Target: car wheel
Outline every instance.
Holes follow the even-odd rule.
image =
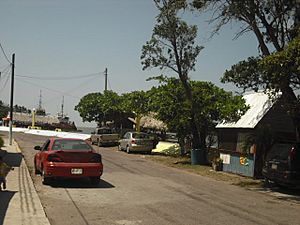
[[[42,177],[42,182],[45,186],[46,185],[50,184],[51,180],[51,178],[50,177],[46,177],[45,174],[44,169],[42,169],[42,175],[41,173]]]
[[[98,185],[100,182],[100,177],[90,177],[90,180],[93,185]]]
[[[129,155],[130,152],[130,150],[129,146],[126,146],[126,151]]]
[[[151,149],[148,153],[150,156],[152,154],[152,150]]]

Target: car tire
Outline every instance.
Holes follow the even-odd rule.
[[[91,184],[96,185],[98,185],[100,182],[100,177],[90,177]]]
[[[129,146],[126,146],[126,151],[129,155],[130,152],[130,150]]]
[[[150,156],[152,154],[152,150],[151,149],[148,153]]]
[[[52,179],[50,177],[46,177],[45,174],[44,169],[42,169],[42,173],[41,174],[42,178],[42,182],[45,186],[46,185],[50,184]]]

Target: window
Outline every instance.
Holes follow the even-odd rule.
[[[51,140],[47,140],[43,146],[42,147],[42,151],[47,151],[49,147],[50,141]]]
[[[87,144],[87,143],[82,140],[55,140],[53,144],[52,150],[92,150],[92,147]]]

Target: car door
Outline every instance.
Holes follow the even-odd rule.
[[[123,137],[120,141],[120,144],[122,149],[126,149],[127,144],[128,140],[129,132],[125,133]]]
[[[48,151],[49,151],[50,141],[51,140],[47,140],[44,144],[41,149],[37,154],[37,165],[40,170],[42,168],[42,164],[45,159],[46,159]]]

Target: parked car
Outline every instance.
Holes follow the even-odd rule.
[[[267,156],[264,167],[262,172],[267,181],[269,180],[274,182],[280,185],[292,187],[296,188],[300,187],[300,143],[296,144],[297,143],[275,143],[272,147]]]
[[[95,152],[91,145],[90,145],[85,141],[81,139],[69,138],[50,138],[41,146],[35,146],[34,149],[39,151],[34,155],[34,165],[36,174],[41,174],[43,179],[43,183],[47,184],[52,181],[52,179],[60,177],[73,178],[89,177],[92,183],[98,184],[101,176],[103,172],[103,167],[101,155]]]
[[[119,136],[116,132],[115,134],[112,129],[108,127],[102,127],[100,128],[96,128],[94,132],[91,133],[91,142],[92,144],[96,144],[99,146],[117,146],[118,144]]]
[[[151,154],[153,147],[153,138],[149,137],[151,136],[146,133],[140,132],[127,132],[119,142],[119,150],[126,150],[127,154],[128,153],[135,151],[140,151],[147,152],[150,154]]]
[[[178,143],[176,142],[178,142],[178,138],[176,133],[171,133],[167,132],[165,135],[165,141],[170,142]]]

